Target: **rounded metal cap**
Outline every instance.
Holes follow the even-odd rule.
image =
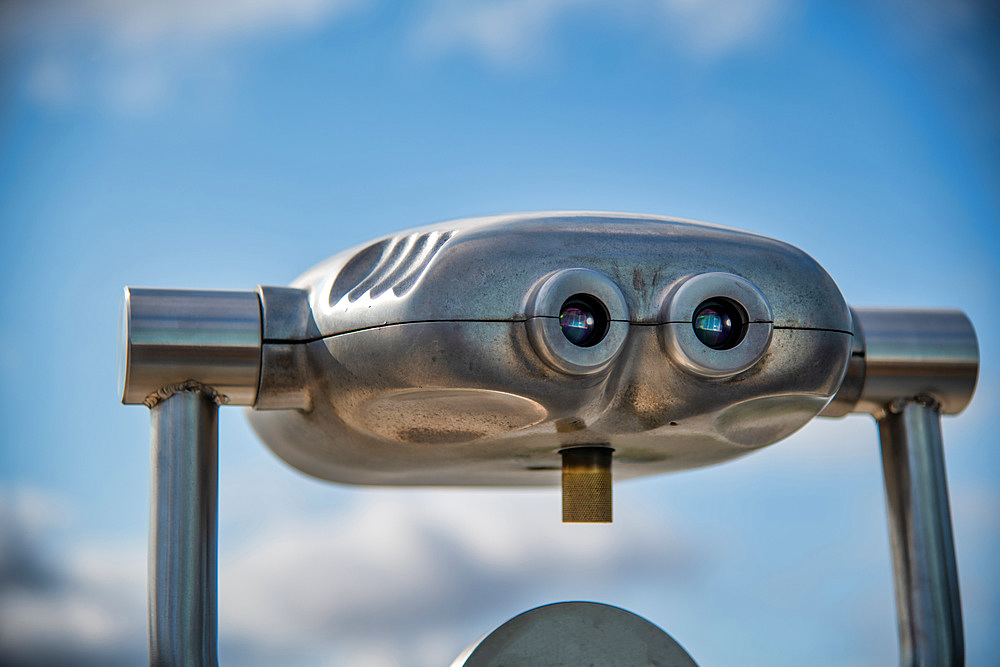
[[[696,667],[696,663],[678,643],[660,628],[639,616],[617,607],[591,602],[564,602],[539,607],[516,616],[468,648],[452,663],[451,667],[494,667],[502,665],[525,667],[595,665],[606,667]]]
[[[979,368],[979,350],[976,332],[969,318],[959,310],[852,308],[855,343],[850,366],[839,391],[823,414],[827,416],[841,416],[850,412],[869,413],[879,418],[885,415],[895,401],[919,398],[931,400],[939,405],[942,414],[958,414],[969,404],[975,391]]]
[[[141,404],[154,399],[157,393],[172,386],[191,382],[211,388],[221,402],[238,405],[253,405],[257,393],[261,359],[261,315],[259,298],[255,292],[125,288],[121,319],[121,339],[119,345],[119,384],[123,404]]]

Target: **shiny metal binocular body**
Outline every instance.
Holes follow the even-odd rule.
[[[563,485],[565,521],[610,521],[610,476],[620,479],[723,462],[785,438],[815,417],[867,412],[879,421],[896,586],[902,664],[953,665],[963,662],[962,625],[942,451],[940,415],[960,413],[972,398],[978,373],[978,344],[970,321],[958,311],[850,309],[830,276],[808,255],[785,243],[741,231],[662,217],[614,214],[546,213],[458,221],[396,234],[341,253],[310,270],[288,287],[260,287],[253,293],[126,288],[122,345],[122,402],[150,406],[153,417],[154,486],[150,576],[151,660],[157,664],[215,664],[215,409],[221,404],[252,406],[248,416],[259,435],[280,457],[305,473],[336,482],[391,485]]]
[[[615,476],[625,478],[722,462],[782,439],[816,417],[838,390],[850,360],[853,334],[851,314],[832,279],[809,256],[784,243],[742,232],[661,217],[554,214],[481,219],[405,232],[337,255],[294,281],[299,291],[261,289],[264,331],[260,392],[250,420],[265,442],[285,460],[311,475],[339,482],[379,484],[530,485],[558,483],[559,452],[569,447],[602,446],[614,449]],[[699,339],[694,324],[698,309],[715,302],[730,305],[733,344],[714,349]],[[585,346],[570,341],[560,320],[561,309],[573,303],[591,307],[599,337]],[[271,308],[298,314],[295,326],[272,326]],[[269,411],[269,407],[297,407],[297,411]]]

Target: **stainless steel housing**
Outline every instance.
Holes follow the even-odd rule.
[[[264,325],[260,390],[250,420],[265,442],[282,458],[307,473],[332,481],[369,484],[543,485],[560,483],[560,449],[584,445],[613,446],[616,479],[722,462],[788,436],[821,411],[840,386],[852,348],[851,315],[833,280],[809,256],[787,244],[745,232],[662,217],[612,214],[552,213],[459,221],[390,236],[333,257],[303,275],[290,289],[261,288]],[[732,350],[696,349],[692,344],[693,295],[700,292],[737,301],[750,317],[746,337]],[[558,337],[558,306],[579,288],[596,297],[607,307],[611,320],[608,336],[593,348],[575,348]]]

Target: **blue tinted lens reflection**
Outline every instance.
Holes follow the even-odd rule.
[[[696,335],[701,342],[707,346],[716,349],[725,349],[737,343],[735,339],[740,333],[734,323],[735,316],[731,308],[727,308],[720,304],[710,303],[701,306],[696,312],[692,324]]]
[[[559,318],[561,330],[569,341],[576,345],[581,346],[585,345],[593,335],[596,329],[596,321],[593,313],[576,306],[571,305],[563,308]]]

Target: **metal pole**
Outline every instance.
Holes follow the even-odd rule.
[[[148,574],[149,655],[151,666],[217,666],[217,533],[218,441],[218,406],[214,392],[189,384],[151,406],[151,519]]]
[[[124,404],[145,404],[151,411],[151,505],[148,577],[148,600],[150,664],[158,666],[217,666],[217,561],[218,405],[254,405],[260,378],[262,335],[261,302],[256,292],[201,291],[139,288],[125,288],[122,313],[120,384]]]
[[[957,572],[943,454],[939,406],[931,401],[910,400],[894,406],[878,421],[881,442],[893,564],[900,645],[900,665],[947,667],[964,664],[964,644]]]
[[[873,414],[879,425],[895,587],[901,666],[947,666],[964,665],[964,643],[957,572],[943,453],[940,415],[961,413],[973,396],[979,369],[978,343],[972,323],[959,311],[871,309],[852,309],[854,332],[853,354],[840,390],[822,414],[837,417],[853,412]]]

